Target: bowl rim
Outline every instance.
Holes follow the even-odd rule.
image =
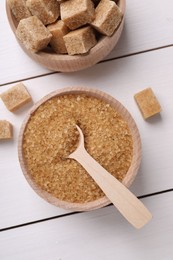
[[[6,12],[9,24],[15,36],[18,43],[25,53],[32,59],[46,68],[54,71],[69,72],[78,71],[92,66],[107,56],[113,49],[117,43],[121,35],[123,29],[125,17],[126,5],[126,0],[119,0],[118,5],[123,15],[120,23],[116,29],[112,36],[108,37],[109,36],[102,36],[95,46],[91,48],[88,53],[84,54],[75,55],[71,56],[67,54],[59,54],[51,52],[41,51],[34,53],[26,49],[24,45],[20,41],[17,37],[15,32],[18,24],[15,18],[12,13],[8,4],[8,0],[6,0]]]
[[[78,87],[69,87],[60,89],[52,92],[42,98],[37,102],[33,106],[24,120],[20,129],[18,140],[18,156],[21,168],[24,175],[27,181],[35,192],[41,197],[48,202],[54,205],[68,210],[81,211],[88,211],[103,207],[111,203],[107,197],[105,196],[97,200],[89,202],[83,203],[75,203],[64,201],[62,201],[43,190],[34,182],[27,170],[23,153],[22,145],[23,143],[23,137],[25,129],[30,118],[40,105],[44,103],[53,97],[68,94],[85,94],[102,100],[106,102],[112,106],[122,117],[127,122],[132,135],[133,141],[133,156],[131,164],[127,173],[125,177],[122,182],[126,187],[130,187],[136,176],[141,162],[141,141],[139,131],[135,122],[133,118],[127,109],[116,99],[110,95],[104,92],[97,89],[80,86]]]

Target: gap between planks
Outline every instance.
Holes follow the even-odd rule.
[[[98,64],[101,63],[103,63],[115,60],[126,58],[133,56],[142,54],[154,51],[157,51],[161,49],[173,47],[173,44],[169,44],[171,45],[167,45],[159,47],[149,49],[137,52],[127,54],[113,58],[105,59],[99,62]],[[47,76],[59,73],[60,73],[62,72],[57,72],[53,71],[53,72],[43,74],[31,77],[24,78],[19,80],[7,82],[3,84],[0,84],[0,87],[5,86],[10,84],[14,84],[22,81],[25,81],[38,78]]]
[[[48,218],[38,220],[34,221],[21,224],[17,225],[4,228],[0,229],[0,232],[8,231],[9,230],[23,227],[31,225],[40,223],[56,219],[64,217],[67,217],[73,215],[82,214],[85,212],[71,212],[69,213],[64,214],[56,216],[55,216]],[[173,192],[173,188],[171,189],[169,189],[165,190],[152,193],[140,196],[138,196],[138,199],[142,199],[145,198],[159,195],[165,193]],[[107,206],[105,207],[109,207],[113,205],[111,204]]]

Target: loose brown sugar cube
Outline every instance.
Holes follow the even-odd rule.
[[[59,3],[55,0],[27,0],[26,5],[27,3],[27,6],[33,15],[37,16],[45,25],[52,23],[56,21],[60,14],[60,10]]]
[[[24,19],[23,19],[20,21],[16,31],[16,34],[20,41],[24,44],[27,49],[33,52],[36,52],[45,48],[46,48],[51,39],[52,36],[48,29],[44,26],[42,22],[35,16],[31,16],[31,17]]]
[[[31,102],[32,100],[31,96],[30,95],[25,87],[22,83],[19,83],[8,90],[1,94],[1,98],[8,110],[12,112],[18,109],[27,103]]]
[[[4,120],[0,120],[0,140],[7,139],[11,139],[13,135],[13,128],[12,126],[8,121]]]
[[[60,4],[60,6],[61,18],[70,29],[73,30],[80,27],[81,26],[92,22],[95,16],[94,4],[93,3],[91,0],[69,0]]]
[[[119,8],[118,7],[115,3],[115,2],[108,0],[101,0],[95,10],[95,18],[93,22],[91,24],[94,28],[100,32],[105,35],[110,36],[113,34],[115,30],[118,26],[121,21],[122,17],[122,14]]]
[[[69,32],[69,29],[61,19],[53,24],[47,26],[47,27],[52,35],[52,40],[51,38],[50,44],[53,50],[58,53],[67,53],[67,51],[63,37],[65,35]]]
[[[64,39],[68,54],[71,55],[78,54],[82,54],[88,52],[90,48],[94,46],[96,44],[96,40],[95,35],[92,28],[90,26],[86,26],[88,27],[81,28],[74,31],[69,32],[68,34],[63,37],[63,39]]]
[[[160,112],[161,111],[161,107],[151,88],[148,88],[134,95],[134,97],[141,112],[144,118],[145,119],[146,119]]]
[[[8,0],[8,5],[9,5],[11,10],[17,21],[21,21],[20,20],[28,17],[32,15],[31,14],[29,10],[26,5],[26,0]]]

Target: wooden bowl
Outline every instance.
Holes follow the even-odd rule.
[[[47,192],[41,189],[33,180],[27,169],[24,156],[22,146],[23,148],[23,138],[25,129],[28,122],[30,118],[39,106],[53,97],[62,95],[67,94],[85,94],[89,96],[92,96],[104,101],[112,106],[122,117],[128,124],[130,130],[132,135],[133,141],[133,156],[131,164],[127,173],[125,177],[122,182],[125,186],[129,187],[132,183],[137,173],[141,160],[141,144],[139,132],[133,118],[124,106],[118,101],[109,95],[99,90],[81,87],[73,87],[69,88],[65,88],[51,93],[43,98],[33,106],[31,110],[22,124],[19,136],[18,145],[18,152],[20,164],[24,175],[28,182],[37,194],[53,205],[64,208],[70,210],[83,211],[87,211],[102,207],[111,203],[106,196],[91,202],[83,203],[73,203],[59,200]]]
[[[53,53],[49,48],[43,51],[37,53],[33,53],[26,49],[22,43],[16,38],[19,44],[26,54],[38,63],[43,66],[50,70],[57,71],[67,72],[78,71],[90,67],[100,61],[104,58],[110,53],[117,43],[120,37],[124,25],[125,5],[125,0],[118,0],[118,4],[123,14],[123,18],[120,24],[114,33],[111,37],[102,36],[98,42],[87,54],[83,55],[78,55],[72,56]],[[9,23],[13,32],[15,33],[17,27],[17,23],[6,1],[6,10]]]

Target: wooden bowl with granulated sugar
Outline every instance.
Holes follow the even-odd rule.
[[[56,206],[70,210],[83,211],[88,211],[108,205],[110,202],[94,181],[79,163],[72,159],[67,159],[68,155],[75,150],[78,144],[79,136],[75,125],[78,124],[84,133],[85,141],[85,147],[89,154],[105,168],[109,172],[118,179],[126,186],[129,187],[135,178],[141,161],[141,144],[139,132],[133,118],[124,106],[114,98],[107,94],[98,90],[84,87],[72,87],[56,91],[46,96],[34,105],[24,121],[21,128],[18,143],[18,151],[20,164],[25,177],[28,182],[37,194],[50,203]]]
[[[105,36],[101,36],[97,43],[88,53],[81,55],[76,55],[72,56],[65,54],[56,54],[49,48],[43,51],[37,53],[33,53],[27,50],[23,44],[16,38],[19,44],[25,53],[32,59],[44,67],[51,70],[55,71],[68,72],[79,71],[87,68],[92,66],[105,58],[113,49],[116,45],[121,35],[123,28],[124,24],[125,12],[125,0],[119,0],[117,4],[119,7],[123,15],[121,22],[111,37]],[[6,9],[8,20],[12,30],[15,34],[17,26],[17,23],[8,5],[6,0]]]

